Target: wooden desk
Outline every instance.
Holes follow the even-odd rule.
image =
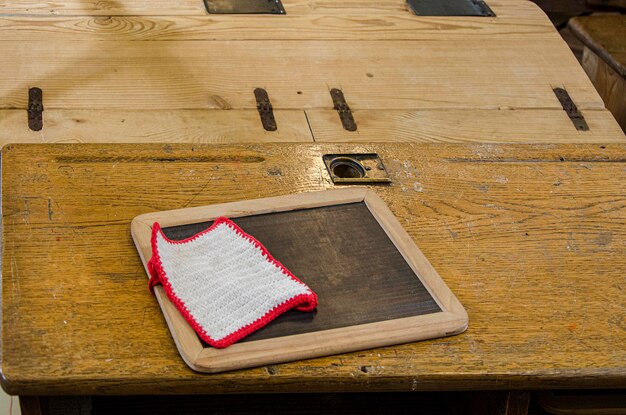
[[[201,0],[69,0],[61,2],[42,0],[7,0],[0,4],[0,100],[0,144],[11,142],[238,142],[372,142],[389,141],[428,142],[624,142],[625,137],[570,50],[542,11],[527,0],[486,0],[496,17],[415,16],[403,0],[282,0],[287,15],[208,15]],[[39,87],[43,90],[44,124],[42,131],[30,131],[27,125],[28,88]],[[552,91],[557,87],[565,88],[588,122],[590,131],[577,131]],[[265,131],[261,125],[253,90],[258,87],[266,89],[274,109],[278,131]],[[359,127],[355,133],[343,129],[328,90],[340,87]]]
[[[223,146],[187,145],[10,145],[2,151],[3,282],[2,293],[2,371],[4,388],[11,394],[28,395],[187,394],[264,392],[416,391],[485,389],[624,388],[626,384],[625,276],[626,272],[626,145],[424,145],[397,144],[278,144]],[[138,213],[333,188],[320,155],[338,152],[379,152],[394,183],[373,187],[388,205],[468,311],[471,325],[465,335],[217,375],[194,374],[179,357],[156,301],[147,290],[147,279],[130,236],[129,223]]]

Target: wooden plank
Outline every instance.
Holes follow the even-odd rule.
[[[622,387],[626,379],[626,349],[614,346],[626,343],[621,318],[626,310],[623,285],[626,272],[626,145],[362,144],[277,144],[239,146],[91,144],[59,146],[16,145],[3,149],[3,211],[2,370],[4,385],[12,394],[133,394],[286,391],[292,392],[397,390]],[[208,376],[191,372],[179,357],[156,302],[146,288],[146,276],[129,234],[130,219],[143,213],[333,188],[322,162],[322,153],[377,152],[382,158],[394,184],[371,187],[383,199],[467,310],[472,323],[465,334],[448,338],[257,369]]]
[[[499,39],[543,39],[546,35],[555,33],[554,28],[544,15],[538,14],[525,18],[515,17],[499,17],[495,19],[478,19],[474,17],[423,17],[408,15],[370,15],[364,14],[330,15],[292,15],[278,19],[260,15],[167,16],[103,16],[57,17],[8,16],[0,19],[0,40],[24,41],[29,40],[84,41],[86,36],[91,40],[178,40],[262,40],[266,39],[303,40],[463,40],[470,36],[485,42],[494,41],[494,35]]]
[[[371,108],[400,109],[445,108],[561,108],[551,88],[564,86],[580,109],[604,108],[602,101],[572,54],[555,34],[540,42],[513,39],[486,42],[468,39],[451,42],[427,41],[293,41],[198,41],[190,42],[168,41],[141,42],[123,41],[43,42],[2,42],[2,54],[12,58],[0,61],[0,108],[26,108],[28,87],[37,86],[43,88],[45,108],[84,109],[186,109],[231,107],[252,109],[257,107],[252,91],[256,87],[264,87],[268,92],[275,109],[332,108],[329,88],[341,87],[349,104],[354,110]]]
[[[58,14],[35,18],[27,14],[5,15],[0,22],[0,40],[83,40],[87,34],[90,40],[256,40],[274,39],[291,40],[297,39],[370,40],[419,40],[436,39],[443,40],[462,39],[469,35],[473,37],[496,36],[503,38],[541,35],[554,32],[554,28],[545,14],[533,4],[523,1],[495,1],[491,6],[498,14],[497,18],[416,16],[404,9],[405,1],[355,1],[325,3],[323,8],[312,2],[302,3],[312,8],[303,10],[297,8],[286,16],[240,15],[177,15],[181,9],[168,2],[169,12],[163,16],[156,13],[139,15],[118,13],[102,15],[89,13],[77,16]],[[297,6],[297,0],[286,0],[287,6]],[[147,5],[141,1],[140,6]]]
[[[277,131],[270,132],[263,129],[258,112],[254,110],[163,110],[149,111],[127,110],[46,110],[44,112],[44,129],[36,132],[29,129],[27,123],[27,114],[25,110],[0,110],[0,146],[13,142],[48,143],[110,143],[153,142],[223,143],[258,142],[313,142],[312,136],[303,111],[278,110],[274,112],[278,127]]]
[[[148,2],[140,0],[126,1],[122,2],[113,0],[73,0],[58,2],[51,0],[46,1],[32,0],[12,0],[0,3],[0,15],[42,15],[46,16],[97,15],[140,15],[144,14],[161,15],[202,15],[206,14],[203,2],[192,0],[155,0]]]
[[[141,0],[130,0],[122,2],[111,0],[69,0],[61,3],[48,0],[41,1],[35,0],[8,0],[0,3],[0,15],[84,16],[89,15],[118,16],[131,15],[162,15],[166,16],[179,15],[208,15],[202,1],[190,0],[155,0],[148,2]],[[404,0],[344,0],[340,2],[332,0],[283,0],[282,2],[287,12],[286,16],[306,14],[332,15],[349,14],[411,14]],[[510,16],[510,14],[524,15],[542,13],[539,8],[522,0],[488,0],[489,5],[498,16]]]
[[[612,115],[607,110],[588,110],[583,113],[590,127],[589,131],[581,132],[576,129],[563,110],[524,109],[526,110],[424,110],[418,111],[364,110],[352,112],[357,124],[357,132],[351,132],[344,129],[335,110],[306,110],[307,118],[316,141],[321,142],[487,142],[583,143],[588,142],[626,142],[626,137]]]
[[[562,110],[452,110],[384,111],[363,110],[353,112],[359,129],[355,133],[344,130],[335,110],[307,110],[307,117],[302,111],[280,110],[274,112],[278,123],[278,131],[268,133],[261,126],[258,114],[255,110],[157,110],[151,111],[123,110],[44,110],[44,128],[37,133],[28,129],[25,110],[0,110],[0,146],[10,143],[88,143],[177,142],[200,143],[303,142],[313,141],[312,130],[317,142],[544,142],[548,143],[589,142],[603,143],[624,141],[625,137],[619,126],[608,111],[589,110],[584,113],[591,130],[584,132],[577,131]]]

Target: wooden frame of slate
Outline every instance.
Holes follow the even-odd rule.
[[[166,296],[162,286],[155,287],[155,294],[179,351],[185,362],[196,371],[212,373],[323,356],[458,334],[466,330],[468,323],[466,311],[379,196],[372,189],[356,188],[297,194],[146,214],[136,217],[131,224],[132,235],[144,266],[151,257],[151,227],[157,221],[170,237],[188,236],[206,228],[217,216],[229,217],[262,242],[274,256],[311,287],[320,296],[317,314],[288,312],[249,337],[224,349],[216,349],[203,344],[191,327]],[[329,259],[301,262],[309,255],[315,256],[316,248]],[[306,250],[304,256],[286,252],[300,245]],[[360,216],[351,223],[345,222],[354,215]],[[350,264],[344,266],[332,261],[346,261]],[[255,224],[256,218],[261,218],[262,225]],[[329,214],[324,214],[324,209],[333,209]],[[362,253],[360,258],[346,258]],[[330,235],[319,238],[319,232]],[[277,235],[273,240],[268,230]],[[298,215],[290,219],[283,215]],[[306,227],[318,227],[317,232]],[[341,223],[322,223],[329,220]]]

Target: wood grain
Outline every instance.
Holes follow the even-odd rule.
[[[344,130],[335,110],[306,110],[307,118],[316,142],[450,142],[454,143],[473,142],[548,143],[625,142],[626,138],[613,117],[607,110],[592,110],[584,111],[584,116],[590,127],[589,131],[581,132],[575,129],[565,112],[559,109],[549,110],[526,109],[522,110],[390,110],[386,111],[370,110],[361,110],[352,112],[358,127],[356,133]]]
[[[259,40],[270,39],[295,40],[462,40],[468,37],[492,41],[494,35],[501,39],[547,39],[556,32],[550,22],[543,14],[537,13],[528,17],[518,16],[493,19],[480,19],[469,17],[422,17],[402,14],[394,15],[343,14],[339,15],[297,15],[274,18],[262,15],[163,16],[108,16],[54,17],[8,16],[0,20],[0,40],[27,40],[82,41],[86,36],[91,40],[125,41],[174,40]]]
[[[157,110],[149,111],[127,110],[64,110],[46,109],[44,113],[44,128],[38,132],[31,131],[27,126],[25,110],[0,110],[0,145],[14,142],[47,143],[85,143],[140,142],[153,143],[162,142],[215,143],[284,142],[304,142],[308,141],[329,142],[494,142],[594,143],[623,142],[626,138],[610,113],[605,110],[587,110],[584,115],[590,127],[590,131],[578,132],[562,110],[412,110],[362,110],[353,112],[359,128],[356,133],[344,130],[335,110],[306,110],[306,117],[303,111],[291,110],[278,110],[274,112],[279,126],[277,132],[267,132],[262,128],[257,110]]]
[[[572,135],[551,89],[564,86],[582,111],[603,110],[605,105],[544,13],[533,3],[520,0],[489,0],[498,17],[416,17],[402,0],[343,0],[285,0],[286,16],[232,15],[208,15],[200,2],[194,0],[116,1],[71,0],[62,2],[10,0],[0,4],[0,52],[11,59],[0,60],[0,142],[211,142],[310,141],[315,130],[321,141],[360,141],[613,142],[624,139],[606,112],[591,113],[591,132]],[[254,112],[256,105],[252,92],[257,87],[267,88],[278,118],[279,132],[258,131]],[[38,134],[24,128],[22,112],[27,106],[27,90],[34,85],[44,89],[44,130]],[[351,108],[357,112],[359,129],[354,135],[339,129],[328,90],[341,87]],[[247,110],[242,113],[192,112],[209,109]],[[510,109],[534,109],[534,114],[506,113]],[[302,119],[304,109],[311,119]],[[398,111],[394,115],[380,110]]]
[[[303,111],[278,110],[274,112],[278,127],[277,131],[265,132],[257,110],[159,110],[151,111],[129,110],[64,110],[44,109],[44,129],[36,132],[29,129],[27,123],[27,112],[23,110],[0,110],[0,145],[12,142],[53,143],[129,143],[136,142],[157,143],[161,142],[212,143],[281,142],[312,142],[313,138]]]
[[[44,41],[20,42],[2,42],[2,53],[13,58],[0,61],[0,108],[26,108],[28,87],[36,85],[44,90],[44,106],[48,109],[182,109],[221,108],[225,105],[235,109],[253,109],[257,107],[252,90],[257,87],[266,88],[275,109],[333,108],[329,88],[337,87],[342,89],[352,110],[367,109],[478,108],[487,109],[514,108],[561,108],[551,89],[555,86],[564,86],[580,109],[604,108],[602,101],[574,57],[555,33],[554,41],[530,42],[523,40],[503,40],[488,43],[469,39],[452,42],[428,41],[309,41],[287,42],[274,40],[258,41],[159,41],[149,42],[115,41],[52,42]],[[455,56],[451,66],[450,56]]]
[[[286,391],[331,391],[623,387],[626,377],[626,352],[617,345],[626,343],[624,284],[626,269],[626,201],[622,186],[626,178],[626,146],[618,144],[595,145],[303,144],[235,146],[175,145],[14,145],[3,148],[3,210],[2,371],[5,389],[14,394],[133,394]],[[321,160],[322,153],[379,152],[394,182],[390,186],[373,186],[467,310],[472,323],[465,335],[337,356],[211,376],[193,373],[181,360],[156,302],[146,288],[146,278],[129,232],[131,218],[142,213],[333,188]]]
[[[39,1],[35,0],[7,0],[0,4],[0,13],[4,15],[59,16],[77,16],[94,15],[117,16],[129,15],[134,16],[153,15],[191,15],[200,16],[207,15],[203,3],[192,0],[153,0],[147,3],[141,0],[129,0],[122,2],[115,0],[68,0],[61,3],[48,0]],[[383,2],[374,0],[346,0],[339,2],[332,0],[281,0],[287,12],[287,16],[305,14],[331,15],[350,14],[411,14],[404,0],[387,0]],[[513,14],[521,16],[536,15],[540,9],[535,5],[522,0],[489,0],[489,6],[500,16],[509,16]]]

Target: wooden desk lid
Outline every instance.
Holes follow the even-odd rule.
[[[318,294],[319,304],[315,313],[288,312],[245,339],[224,349],[215,349],[203,343],[167,296],[161,286],[156,287],[155,292],[180,353],[189,366],[198,371],[217,372],[339,353],[457,334],[467,329],[467,313],[381,199],[372,190],[356,188],[299,194],[141,215],[134,220],[131,227],[134,240],[145,267],[151,256],[152,223],[158,222],[169,238],[184,239],[209,227],[214,219],[221,216],[232,218],[244,231],[253,235],[282,263]]]
[[[11,394],[191,394],[195,393],[396,391],[469,389],[622,388],[626,379],[625,325],[626,225],[626,145],[575,145],[313,144],[215,145],[12,145],[2,150],[2,384]],[[192,371],[182,360],[153,295],[146,288],[146,274],[128,229],[133,218],[145,213],[334,189],[322,160],[323,154],[378,152],[392,180],[391,185],[369,187],[382,199],[470,314],[471,326],[461,335],[209,376]]]
[[[0,60],[0,145],[11,142],[127,142],[253,143],[266,142],[585,142],[625,142],[625,137],[577,61],[538,5],[526,0],[494,0],[416,1],[439,6],[435,16],[416,15],[404,0],[281,0],[286,14],[208,14],[202,0],[62,0],[5,0],[0,3],[0,55],[12,58]],[[565,88],[591,128],[583,134],[578,134],[553,93],[555,87]],[[34,131],[28,128],[26,108],[31,108],[27,93],[32,86],[43,89],[43,129]],[[340,88],[356,122],[356,131],[345,129],[329,91]],[[472,9],[483,2],[496,16],[451,16],[444,12],[451,3],[466,3]],[[255,92],[256,88],[263,88],[273,109],[275,128],[264,129]]]

